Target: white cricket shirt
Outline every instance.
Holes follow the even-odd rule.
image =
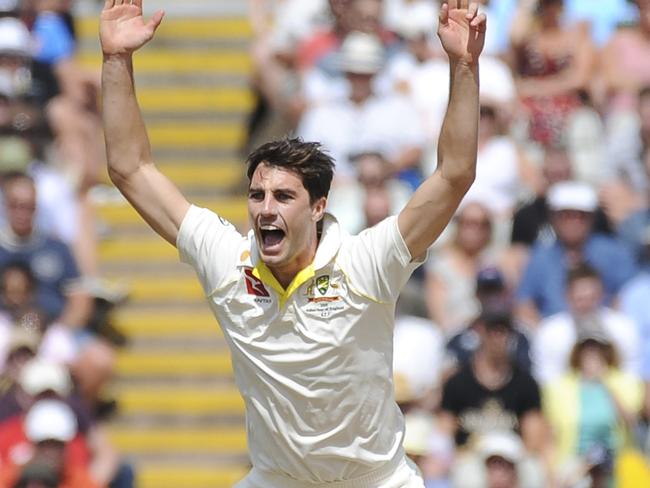
[[[414,262],[399,232],[396,217],[391,217],[356,236],[346,235],[332,216],[326,215],[319,245],[312,265],[301,271],[285,291],[259,258],[253,232],[244,237],[229,223],[210,211],[192,206],[183,221],[176,241],[181,259],[194,267],[231,350],[235,379],[246,404],[248,445],[253,466],[259,471],[272,473],[311,483],[333,482],[363,476],[402,455],[403,418],[394,400],[392,376],[394,306],[400,290],[420,262]]]

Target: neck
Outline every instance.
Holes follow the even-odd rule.
[[[496,389],[503,385],[507,380],[511,371],[510,359],[506,356],[502,355],[497,356],[489,354],[481,348],[475,353],[473,361],[474,365],[474,373],[478,381],[486,387],[490,389]]]

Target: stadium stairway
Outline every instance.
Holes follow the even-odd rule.
[[[129,301],[117,312],[116,325],[129,337],[129,345],[119,352],[118,375],[111,392],[119,402],[119,413],[109,426],[113,442],[136,466],[139,488],[230,488],[248,469],[244,423],[243,403],[233,383],[229,356],[217,325],[209,311],[191,268],[178,263],[176,250],[151,232],[124,200],[113,195],[98,202],[98,214],[109,230],[101,243],[100,252],[103,274],[109,279],[125,283],[130,291]],[[213,209],[242,228],[246,220],[245,200],[241,191],[244,169],[238,152],[244,133],[244,120],[253,103],[247,83],[249,73],[248,42],[251,32],[240,1],[214,0],[171,2],[148,0],[145,13],[167,6],[167,15],[154,40],[134,57],[138,96],[148,126],[155,157],[160,169],[178,184],[192,202]],[[84,65],[99,69],[101,59],[97,38],[99,3],[87,1],[78,9],[79,57]]]

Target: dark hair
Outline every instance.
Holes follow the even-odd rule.
[[[586,262],[582,262],[569,270],[567,273],[567,286],[572,284],[577,281],[581,279],[595,279],[602,283],[602,279],[600,273],[592,266]]]
[[[265,143],[250,154],[246,161],[247,167],[247,177],[250,182],[257,167],[262,163],[278,167],[297,174],[302,180],[304,186],[308,192],[311,204],[322,197],[327,197],[329,192],[334,171],[334,162],[331,156],[325,152],[320,143],[316,142],[306,142],[299,138],[286,138],[281,140]]]
[[[34,180],[31,176],[24,172],[16,170],[12,170],[4,173],[0,176],[0,182],[3,188],[10,184],[20,180],[25,180],[35,185]]]
[[[640,99],[643,98],[648,97],[646,96],[650,95],[650,85],[644,85],[639,91],[638,96]]]
[[[27,262],[20,260],[11,261],[2,268],[0,270],[0,291],[4,291],[4,280],[7,272],[14,270],[19,272],[23,274],[27,280],[29,288],[32,290],[36,287],[36,278],[30,266]]]

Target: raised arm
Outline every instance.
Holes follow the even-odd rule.
[[[443,46],[449,57],[451,82],[449,103],[443,124],[438,146],[438,165],[434,173],[423,182],[398,217],[399,228],[412,257],[421,256],[447,225],[465,194],[474,180],[476,168],[479,106],[479,90],[478,59],[484,44],[486,25],[485,15],[477,13],[479,3],[473,2],[468,5],[468,0],[451,0],[441,5],[438,33]]]
[[[109,175],[112,181],[149,225],[166,240],[174,245],[182,221],[189,207],[189,203],[174,184],[154,166],[149,140],[135,94],[132,58],[133,53],[152,38],[163,17],[163,11],[157,11],[149,22],[145,22],[142,15],[142,0],[106,0],[101,16],[100,25],[100,38],[103,52],[102,85],[103,118]]]

